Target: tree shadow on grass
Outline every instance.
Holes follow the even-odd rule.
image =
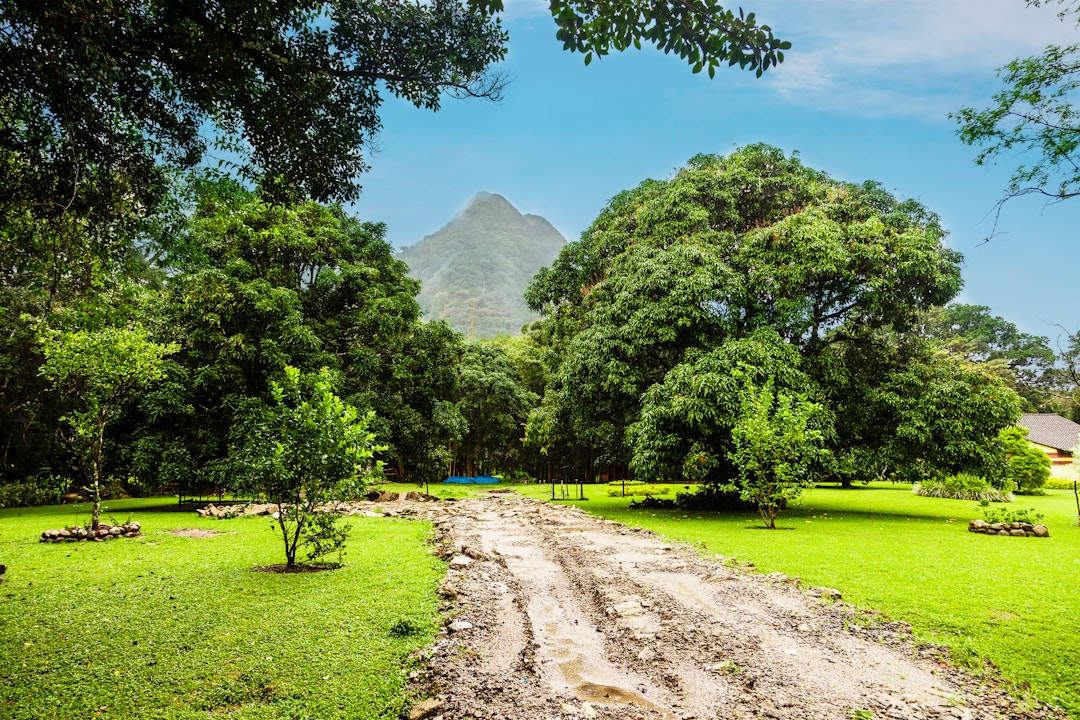
[[[303,574],[334,570],[341,568],[343,564],[337,563],[325,563],[321,564],[313,563],[299,563],[291,566],[282,564],[252,567],[252,572],[258,572],[272,574]]]

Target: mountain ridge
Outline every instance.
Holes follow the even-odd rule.
[[[480,191],[442,228],[398,252],[397,257],[409,265],[411,276],[422,282],[417,300],[427,319],[444,319],[454,329],[470,337],[489,337],[500,334],[517,334],[520,328],[539,317],[528,309],[522,296],[531,279],[540,268],[551,264],[567,240],[541,215],[520,213],[503,195]]]

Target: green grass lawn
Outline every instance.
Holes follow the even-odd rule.
[[[708,551],[754,564],[762,572],[781,571],[810,584],[838,588],[846,600],[911,623],[918,636],[947,645],[964,661],[990,660],[1011,681],[1029,686],[1037,698],[1061,706],[1080,719],[1080,527],[1076,527],[1076,506],[1071,492],[1051,491],[1044,497],[1020,497],[1008,507],[1037,509],[1051,531],[1048,539],[984,536],[967,532],[967,521],[981,517],[975,502],[917,497],[905,486],[876,484],[851,490],[820,488],[809,491],[795,507],[783,512],[778,524],[786,529],[764,530],[756,513],[720,515],[669,510],[630,510],[628,498],[609,498],[605,488],[585,486],[588,501],[574,503],[587,510],[630,525],[644,527],[671,538],[704,545]],[[520,487],[526,494],[550,500],[551,485]]]
[[[344,569],[313,574],[277,575],[251,572],[253,566],[283,562],[282,546],[267,517],[210,521],[178,510],[170,499],[108,502],[103,520],[136,518],[144,525],[142,539],[53,546],[36,542],[40,531],[89,520],[87,506],[0,510],[0,562],[10,567],[0,592],[0,718],[205,718],[220,715],[242,718],[393,718],[405,703],[402,690],[414,650],[430,642],[437,627],[435,587],[443,567],[424,547],[427,524],[356,517]],[[610,498],[603,487],[586,487],[585,509],[674,538],[706,546],[710,552],[753,562],[763,572],[782,571],[812,584],[839,588],[848,601],[910,622],[920,636],[951,646],[960,658],[992,660],[1009,680],[1028,684],[1038,698],[1058,704],[1080,719],[1080,639],[1080,534],[1071,493],[1053,490],[1047,497],[1021,498],[1012,506],[1043,512],[1052,535],[1048,540],[980,536],[966,532],[966,521],[978,516],[974,502],[918,498],[905,486],[876,485],[857,490],[815,489],[780,517],[784,530],[764,531],[756,514],[728,515],[628,509],[629,498]],[[431,493],[444,498],[482,494],[491,487],[431,485]],[[177,537],[166,530],[198,527],[224,533],[210,538]],[[537,497],[550,499],[551,486],[507,486]],[[388,490],[417,489],[410,485],[391,485]]]
[[[404,705],[403,686],[412,664],[409,654],[431,641],[437,628],[435,588],[444,568],[423,544],[430,529],[425,523],[355,517],[343,568],[334,571],[289,575],[252,572],[252,567],[284,562],[283,544],[266,517],[214,521],[176,510],[175,500],[109,501],[102,520],[140,520],[145,537],[101,543],[39,544],[40,531],[89,520],[86,505],[0,510],[0,561],[9,567],[0,595],[0,717],[13,719],[72,718],[204,718],[227,714],[237,718],[395,718]],[[176,528],[202,528],[224,533],[210,538],[179,537],[165,532]]]

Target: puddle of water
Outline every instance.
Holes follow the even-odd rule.
[[[631,704],[641,709],[654,711],[666,718],[674,720],[674,716],[665,709],[654,704],[639,693],[627,690],[616,686],[599,684],[583,680],[582,675],[582,662],[580,658],[558,665],[564,677],[572,686],[572,691],[580,700],[594,704]]]

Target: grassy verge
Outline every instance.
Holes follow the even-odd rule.
[[[846,600],[911,623],[918,636],[949,646],[959,658],[975,665],[986,659],[998,667],[1004,676],[1080,719],[1080,534],[1072,492],[1055,490],[1042,497],[1018,497],[1012,508],[1034,508],[1044,515],[1052,537],[1045,539],[984,536],[966,532],[967,521],[980,517],[974,502],[912,496],[909,486],[877,485],[851,490],[820,488],[811,491],[795,507],[783,512],[779,524],[787,530],[764,531],[756,514],[728,515],[657,510],[629,510],[629,498],[609,498],[604,487],[586,487],[587,502],[574,503],[593,513],[708,548],[712,552],[754,563],[762,572],[780,571],[803,579],[808,584],[839,588]],[[520,491],[550,500],[551,486],[527,486]]]
[[[198,518],[192,511],[178,512],[174,500],[134,500],[109,502],[103,520],[135,518],[143,524],[144,538],[101,543],[54,545],[37,543],[40,531],[88,520],[86,506],[0,510],[0,561],[9,567],[0,595],[0,717],[15,719],[64,718],[204,718],[227,714],[237,718],[395,718],[401,709],[410,653],[430,642],[437,628],[435,587],[443,569],[424,547],[427,525],[368,517],[353,519],[345,568],[327,572],[281,575],[252,572],[254,566],[284,562],[282,544],[266,517],[220,521]],[[223,534],[205,538],[179,537],[167,531],[180,528],[212,530]]]

